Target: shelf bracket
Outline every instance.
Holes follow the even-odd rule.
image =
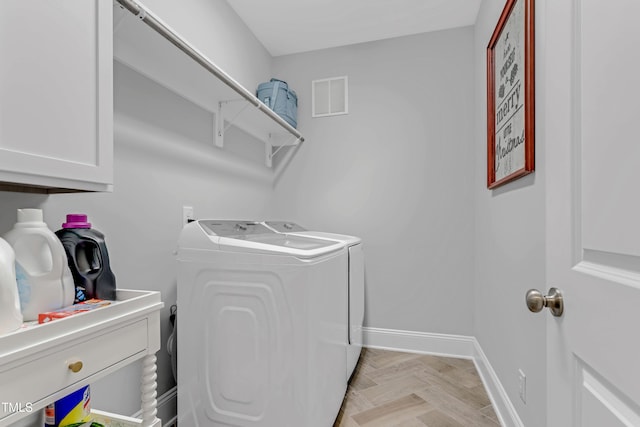
[[[283,144],[278,146],[278,148],[273,152],[272,136],[273,135],[269,134],[269,141],[265,143],[266,158],[265,161],[267,167],[272,167],[272,160],[275,156],[283,147],[288,146],[292,147],[300,144],[302,139],[295,136],[292,136],[288,143]]]
[[[223,148],[224,142],[224,119],[222,113],[222,103],[220,102],[218,106],[218,110],[215,116],[214,127],[215,145],[220,148]]]
[[[273,135],[269,134],[268,139],[265,143],[265,165],[269,168],[273,167],[272,166],[273,150],[272,140],[272,136]]]
[[[220,101],[218,104],[218,111],[216,115],[215,126],[214,133],[215,131],[215,146],[222,148],[224,145],[224,135],[228,129],[232,126],[235,121],[246,109],[250,104],[250,103],[242,99],[238,99],[236,100]],[[243,106],[231,119],[227,120],[227,123],[225,127],[225,119],[223,110],[225,105],[232,102],[242,102],[246,103]]]

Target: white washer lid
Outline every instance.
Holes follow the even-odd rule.
[[[278,232],[282,233],[308,231],[305,228],[293,222],[287,221],[265,221],[264,224]]]
[[[287,255],[291,255],[301,258],[315,258],[341,249],[345,246],[338,241],[291,234],[279,233],[267,227],[263,224],[251,221],[217,220],[198,220],[202,228],[222,249],[235,252],[245,252]]]
[[[293,233],[298,236],[302,236],[306,237],[322,239],[333,241],[341,242],[347,246],[351,246],[362,243],[362,239],[360,237],[348,235],[339,234],[323,232],[319,231],[302,231]]]
[[[281,233],[286,233],[301,236],[337,241],[341,242],[347,246],[351,246],[362,242],[362,238],[354,236],[316,231],[309,230],[293,222],[287,221],[265,221],[264,224],[271,229]]]

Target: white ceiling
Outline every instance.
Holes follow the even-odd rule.
[[[339,46],[464,26],[474,25],[481,0],[226,0],[229,4],[259,39],[272,56],[277,56]]]

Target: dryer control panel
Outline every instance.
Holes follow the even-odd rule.
[[[304,227],[292,222],[280,221],[266,221],[265,224],[269,227],[276,231],[282,233],[293,232],[297,232],[308,231]]]
[[[214,236],[240,238],[247,235],[264,234],[272,234],[275,232],[259,222],[249,221],[227,220],[200,220],[199,223],[208,234]]]

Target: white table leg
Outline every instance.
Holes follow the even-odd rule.
[[[156,357],[153,353],[144,357],[141,382],[141,393],[142,425],[144,427],[150,427],[156,424],[157,404],[157,390],[156,392],[157,385],[156,381],[157,377],[156,368]]]

